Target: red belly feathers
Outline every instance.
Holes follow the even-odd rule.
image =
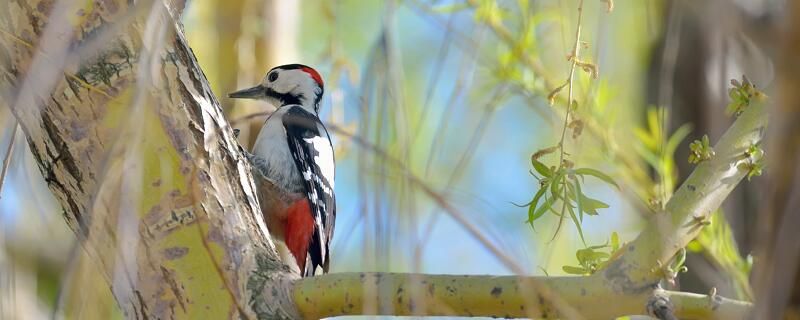
[[[307,199],[301,199],[294,202],[287,210],[285,233],[285,243],[291,253],[294,257],[300,270],[301,274],[305,271],[305,267],[307,252],[311,238],[313,234],[315,225],[313,216]]]

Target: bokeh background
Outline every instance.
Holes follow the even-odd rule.
[[[593,245],[608,244],[614,232],[622,242],[634,239],[648,214],[653,214],[691,169],[688,143],[707,134],[715,142],[732,120],[725,113],[730,79],[744,75],[768,93],[775,78],[771,39],[757,36],[785,8],[783,1],[753,0],[723,1],[584,1],[580,59],[597,66],[598,77],[578,69],[575,76],[576,117],[585,121],[582,133],[574,139],[570,128],[564,144],[575,166],[596,168],[612,176],[621,186],[620,190],[588,178],[583,192],[610,205],[582,221],[583,243],[574,224],[548,213],[532,227],[526,223],[528,208],[516,206],[529,202],[540,186],[531,172],[531,154],[559,143],[566,106],[566,90],[550,105],[547,94],[567,79],[578,20],[578,0],[514,1],[208,0],[189,2],[183,18],[188,41],[234,127],[241,129],[240,142],[249,147],[271,106],[262,103],[227,99],[227,93],[259,82],[272,66],[298,62],[315,67],[325,79],[322,117],[332,131],[337,159],[336,189],[338,213],[331,271],[385,271],[460,274],[513,274],[512,267],[502,261],[496,248],[530,275],[564,275],[563,265],[578,265],[575,251]],[[39,319],[67,315],[79,319],[120,318],[107,286],[75,242],[20,133],[16,133],[7,108],[2,109],[1,153],[14,141],[0,200],[0,319]],[[742,186],[728,200],[714,225],[689,247],[688,271],[670,286],[705,294],[713,286],[724,296],[752,299],[748,281],[752,257],[760,177]],[[541,160],[555,165],[556,155],[546,155]]]

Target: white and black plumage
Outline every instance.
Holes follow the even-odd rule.
[[[266,181],[256,181],[263,213],[271,234],[284,243],[302,275],[313,276],[319,266],[323,272],[328,272],[330,256],[329,247],[335,224],[335,205],[334,186],[335,165],[332,144],[326,129],[318,117],[319,104],[324,90],[322,78],[314,69],[300,64],[291,64],[273,68],[259,85],[229,94],[230,98],[244,98],[266,100],[279,108],[266,119],[259,133],[252,151],[248,156],[256,172],[256,179],[265,177]],[[276,187],[280,189],[267,190]]]

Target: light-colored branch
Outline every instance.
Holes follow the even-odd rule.
[[[574,78],[575,70],[579,60],[580,50],[581,25],[583,13],[583,0],[579,0],[578,9],[578,15],[575,36],[575,42],[571,54],[571,63],[569,75],[566,82],[568,86],[568,98],[566,104],[566,110],[560,138],[558,146],[559,148],[559,161],[557,165],[559,169],[564,166],[565,146],[564,146],[567,128],[569,123],[570,115],[573,102],[574,84]],[[564,205],[567,205],[568,201],[563,201]]]
[[[610,263],[608,268],[602,272],[606,279],[624,291],[635,291],[644,289],[657,283],[664,273],[657,267],[667,265],[674,255],[699,233],[704,223],[721,204],[728,195],[748,173],[738,166],[746,160],[745,151],[752,145],[757,145],[761,142],[767,121],[767,116],[762,103],[755,103],[744,112],[739,117],[721,138],[714,148],[716,155],[707,161],[701,162],[667,203],[665,212],[656,213],[648,225],[635,240],[627,245],[624,252],[620,258]]]
[[[301,279],[295,283],[294,299],[303,318],[312,319],[348,315],[444,316],[455,316],[517,318],[559,318],[557,310],[542,297],[539,292],[523,290],[525,283],[533,281],[546,285],[563,300],[574,307],[587,319],[609,319],[625,315],[647,315],[647,303],[653,296],[651,291],[634,294],[620,293],[599,277],[530,277],[508,276],[404,274],[395,273],[340,273]],[[658,295],[667,299],[675,315],[682,318],[745,319],[751,304],[713,296],[657,290]],[[365,310],[366,305],[379,306],[372,310]]]
[[[714,296],[683,292],[669,291],[663,291],[663,295],[667,297],[673,307],[673,311],[675,315],[682,319],[749,319],[753,304],[748,302],[740,301],[726,298],[715,295]]]

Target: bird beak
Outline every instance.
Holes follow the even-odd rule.
[[[265,97],[265,88],[258,84],[257,86],[250,88],[240,90],[229,94],[228,96],[229,98],[250,99],[257,99]]]

